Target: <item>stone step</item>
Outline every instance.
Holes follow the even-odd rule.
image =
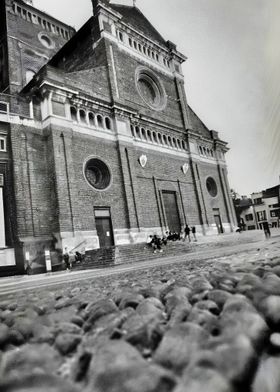
[[[106,250],[96,250],[88,252],[84,261],[78,264],[74,264],[73,267],[75,270],[79,270],[95,268],[103,268],[110,267],[113,265],[125,264],[148,260],[157,258],[161,257],[171,256],[169,257],[175,256],[179,254],[187,253],[193,251],[190,247],[183,243],[168,243],[167,246],[163,246],[163,251],[162,253],[158,251],[154,253],[152,248],[144,244],[129,245],[125,246],[114,247],[110,249]]]
[[[162,245],[163,253],[158,252],[154,254],[151,247],[144,243],[129,245],[125,245],[88,251],[84,261],[78,264],[74,264],[73,268],[78,270],[111,267],[115,265],[131,263],[141,261],[150,260],[161,257],[171,257],[184,254],[192,253],[209,248],[210,249],[229,246],[233,243],[237,244],[235,239],[228,238],[224,239],[218,239],[218,237],[216,242],[193,242],[184,241],[168,242],[166,246]],[[240,237],[238,240],[239,244],[246,243],[255,242],[254,239]]]

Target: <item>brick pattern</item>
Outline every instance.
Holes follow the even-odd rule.
[[[96,138],[87,127],[88,134],[79,133],[78,123],[61,122],[66,113],[62,98],[56,101],[54,93],[52,103],[56,119],[55,123],[38,127],[41,116],[40,109],[41,101],[49,95],[44,91],[34,99],[36,125],[12,124],[6,129],[10,150],[0,167],[0,172],[5,172],[5,198],[10,218],[7,227],[10,234],[6,236],[12,244],[24,240],[23,247],[18,246],[16,250],[19,255],[27,251],[32,252],[32,260],[41,265],[44,261],[44,246],[53,247],[52,235],[58,234],[80,238],[82,232],[90,232],[93,238],[95,229],[94,207],[110,207],[113,228],[122,239],[135,236],[143,229],[166,227],[167,223],[163,202],[163,191],[175,191],[181,225],[214,225],[213,209],[219,209],[222,221],[226,223],[235,220],[225,171],[217,165],[195,161],[192,169],[192,162],[189,157],[187,128],[209,139],[209,144],[213,145],[213,135],[188,106],[182,81],[155,68],[151,69],[164,86],[167,98],[166,108],[160,111],[152,110],[139,95],[136,85],[136,71],[138,67],[148,67],[146,62],[122,49],[115,42],[101,36],[97,15],[93,16],[71,41],[71,45],[65,45],[66,39],[48,31],[56,45],[55,49],[48,49],[39,42],[38,35],[43,28],[15,15],[9,10],[7,23],[9,36],[8,45],[10,58],[9,67],[12,94],[16,92],[26,83],[25,73],[28,69],[36,72],[59,48],[64,47],[40,73],[40,82],[45,79],[66,88],[77,90],[78,94],[69,94],[65,100],[78,109],[89,110],[111,118],[111,132],[104,132],[104,138]],[[144,147],[133,138],[130,128],[132,124],[163,134],[168,138],[180,139],[185,145],[176,156],[175,148],[168,153],[150,143]],[[111,186],[102,192],[90,186],[84,176],[84,165],[92,156],[101,159],[108,165],[112,178]],[[214,177],[218,187],[217,197],[210,197],[206,187],[207,176]],[[28,101],[16,100],[15,107],[27,116]],[[138,163],[142,154],[147,155],[147,163],[144,168]],[[182,167],[186,163],[191,167],[185,175]],[[5,37],[5,31],[0,26],[0,40]]]
[[[8,40],[9,62],[9,74],[11,86],[11,92],[18,92],[26,83],[26,71],[29,70],[36,72],[67,42],[66,39],[52,32],[47,32],[43,30],[42,26],[31,23],[17,15],[13,13],[12,9],[7,7],[7,33],[9,37]],[[55,44],[55,48],[46,48],[39,40],[38,35],[40,32],[44,32],[44,34],[48,35]]]
[[[17,208],[17,215],[18,233],[20,237],[37,236],[50,235],[52,232],[52,225],[54,218],[53,213],[54,209],[52,203],[53,183],[49,181],[48,168],[46,164],[48,155],[47,144],[42,137],[38,130],[17,126],[11,126],[11,144],[13,159],[13,173],[15,188],[15,193]]]
[[[178,99],[179,98],[177,92],[176,85],[173,78],[169,77],[154,70],[152,71],[156,74],[163,84],[167,97],[167,104],[165,110],[158,112],[150,109],[140,97],[136,88],[135,79],[135,72],[138,66],[146,66],[145,63],[138,60],[130,56],[114,47],[114,54],[120,98],[121,102],[135,110],[139,111],[142,115],[149,116],[155,120],[162,121],[179,128],[183,128],[183,121]]]
[[[215,224],[214,219],[213,208],[219,208],[220,213],[222,222],[227,222],[229,221],[226,210],[220,178],[219,179],[218,167],[213,165],[209,165],[202,163],[197,164],[200,179],[199,183],[199,187],[202,191],[203,194],[201,198],[203,198],[204,202],[202,201],[206,209],[205,213],[207,220],[209,224]],[[216,197],[212,197],[208,192],[206,185],[206,179],[211,176],[215,181],[217,185],[218,192]]]

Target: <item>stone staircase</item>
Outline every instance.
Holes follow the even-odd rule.
[[[86,252],[84,260],[79,263],[73,264],[73,270],[81,270],[101,268],[112,267],[117,265],[126,264],[156,259],[175,256],[184,254],[195,253],[202,250],[207,249],[221,248],[239,244],[243,244],[257,242],[263,237],[262,232],[259,236],[249,236],[239,235],[235,238],[230,236],[217,237],[210,242],[208,240],[205,242],[192,242],[184,241],[168,242],[167,246],[162,246],[163,252],[161,253],[158,252],[154,254],[152,248],[144,243],[129,245],[125,245],[92,250]]]
[[[115,247],[105,248],[93,250],[86,252],[85,258],[81,263],[73,265],[73,269],[78,270],[97,268],[102,268],[111,267],[115,265],[126,264],[155,259],[162,257],[170,257],[186,253],[194,252],[197,244],[178,241],[176,242],[170,242],[165,246],[162,247],[163,251],[161,254],[159,251],[153,254],[153,249],[149,246],[143,243],[139,244],[117,246]]]

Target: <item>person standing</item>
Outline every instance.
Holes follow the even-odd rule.
[[[188,238],[190,243],[191,241],[190,235],[190,231],[191,231],[189,226],[187,225],[186,224],[184,231],[185,234],[184,239],[185,242],[186,238]]]
[[[263,224],[263,228],[266,239],[269,239],[271,236],[271,234],[268,222],[264,222]]]
[[[65,247],[65,252],[64,250],[63,258],[66,268],[67,271],[70,271],[71,270],[70,257],[69,253],[68,252],[67,247]]]
[[[195,242],[197,242],[196,233],[196,228],[194,225],[191,230],[192,232],[193,237]]]

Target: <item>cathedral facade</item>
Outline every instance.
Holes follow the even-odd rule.
[[[228,144],[221,140],[217,132],[207,128],[190,107],[185,94],[182,64],[186,59],[172,42],[166,41],[137,8],[115,4],[107,0],[92,0],[93,14],[79,32],[34,7],[31,1],[15,0],[2,0],[0,8],[0,273],[23,273],[27,263],[40,264],[46,250],[50,251],[52,262],[56,262],[57,254],[67,247],[70,252],[145,242],[148,235],[155,233],[161,234],[168,230],[179,232],[185,225],[196,226],[197,232],[206,235],[232,231],[236,221],[229,188],[225,158]]]

